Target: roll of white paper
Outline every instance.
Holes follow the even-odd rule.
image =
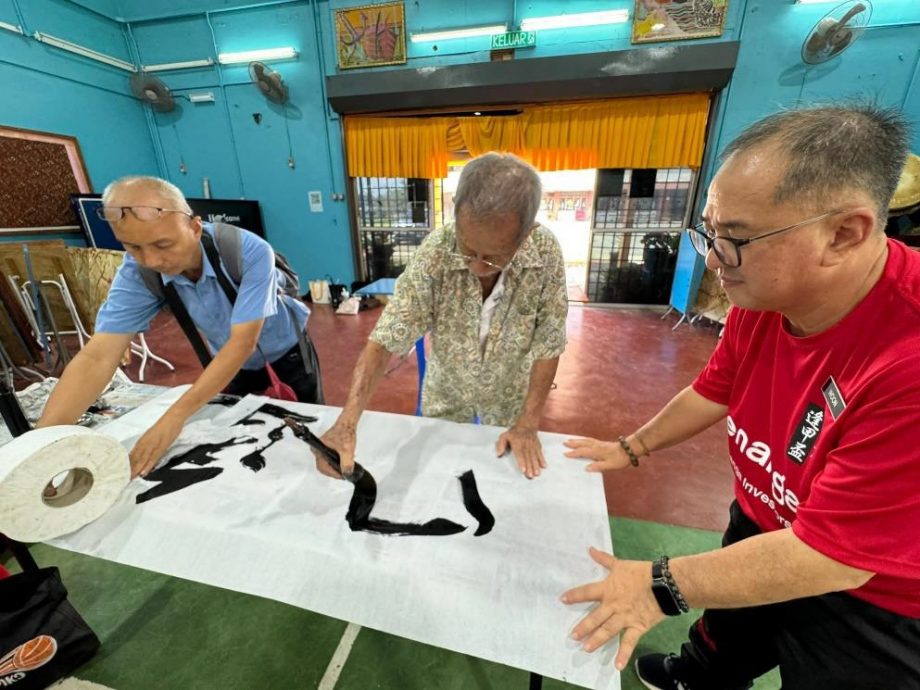
[[[26,542],[44,541],[70,533],[97,519],[113,505],[130,478],[130,464],[127,450],[114,439],[84,427],[64,425],[38,429],[19,436],[0,448],[0,532],[15,540]],[[43,492],[53,478],[66,471],[71,472],[54,497],[46,497]]]

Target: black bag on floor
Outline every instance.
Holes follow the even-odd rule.
[[[98,638],[67,600],[67,593],[56,567],[38,568],[25,546],[15,543],[4,544],[4,540],[0,534],[0,552],[6,544],[11,547],[24,572],[0,580],[0,689],[9,686],[21,690],[40,690],[67,676],[93,656],[100,645]]]

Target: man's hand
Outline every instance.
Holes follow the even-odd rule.
[[[350,475],[353,469],[356,443],[356,426],[339,420],[320,438],[322,442],[339,453],[342,474],[337,473],[333,468],[317,451],[313,451],[316,461],[317,470],[322,474],[337,479],[342,479],[344,475]]]
[[[651,562],[618,560],[612,555],[591,547],[590,555],[598,563],[610,571],[606,579],[571,589],[562,595],[562,602],[566,604],[595,601],[600,603],[577,624],[571,633],[574,640],[583,641],[583,649],[592,653],[622,631],[622,636],[615,662],[616,668],[621,671],[625,668],[641,636],[665,618],[651,590]]]
[[[139,439],[129,454],[132,472],[130,477],[145,476],[156,467],[157,463],[180,434],[185,421],[180,417],[167,412],[149,429]]]
[[[572,450],[565,453],[566,457],[593,461],[585,469],[589,472],[599,472],[620,469],[630,466],[630,459],[618,442],[604,442],[596,439],[586,438],[579,439],[568,439],[563,444]]]
[[[501,434],[496,444],[496,453],[500,457],[510,449],[522,473],[529,479],[539,476],[542,468],[546,468],[546,463],[536,429],[514,426]]]

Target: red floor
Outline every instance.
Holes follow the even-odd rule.
[[[691,382],[706,361],[717,340],[715,330],[682,326],[673,333],[674,315],[661,320],[659,312],[640,310],[613,310],[572,305],[568,320],[569,342],[546,407],[542,428],[548,431],[613,439],[630,432],[654,414],[672,395]],[[725,456],[725,436],[720,425],[678,448],[657,453],[637,470],[630,468],[604,477],[610,514],[715,530],[723,529],[732,489],[732,478]],[[381,311],[377,309],[354,316],[335,315],[327,305],[314,305],[309,329],[320,357],[327,403],[340,406],[345,400],[355,361]],[[167,315],[159,315],[147,337],[151,349],[177,366],[174,373],[157,363],[148,363],[146,381],[166,386],[191,382],[201,368],[175,322]],[[393,358],[392,369],[372,401],[370,409],[408,414],[414,414],[417,390],[417,369],[414,355],[402,361]],[[136,360],[127,371],[136,379]]]

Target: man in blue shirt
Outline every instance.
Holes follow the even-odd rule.
[[[262,392],[270,385],[264,366],[269,361],[281,380],[291,386],[301,401],[323,403],[315,354],[307,339],[308,363],[301,356],[299,333],[304,330],[309,313],[305,304],[280,293],[286,277],[276,268],[272,246],[251,232],[241,232],[241,278],[235,303],[231,305],[202,246],[200,236],[214,230],[194,214],[179,189],[163,179],[139,176],[123,178],[109,185],[103,195],[103,214],[128,253],[97,316],[95,334],[67,367],[49,400],[38,426],[74,423],[104,390],[135,334],[146,330],[155,314],[164,306],[163,298],[152,293],[142,278],[140,266],[159,272],[164,285],[172,285],[215,356],[189,390],[139,439],[130,454],[133,476],[148,474],[177,437],[187,419],[222,390],[237,394]]]

